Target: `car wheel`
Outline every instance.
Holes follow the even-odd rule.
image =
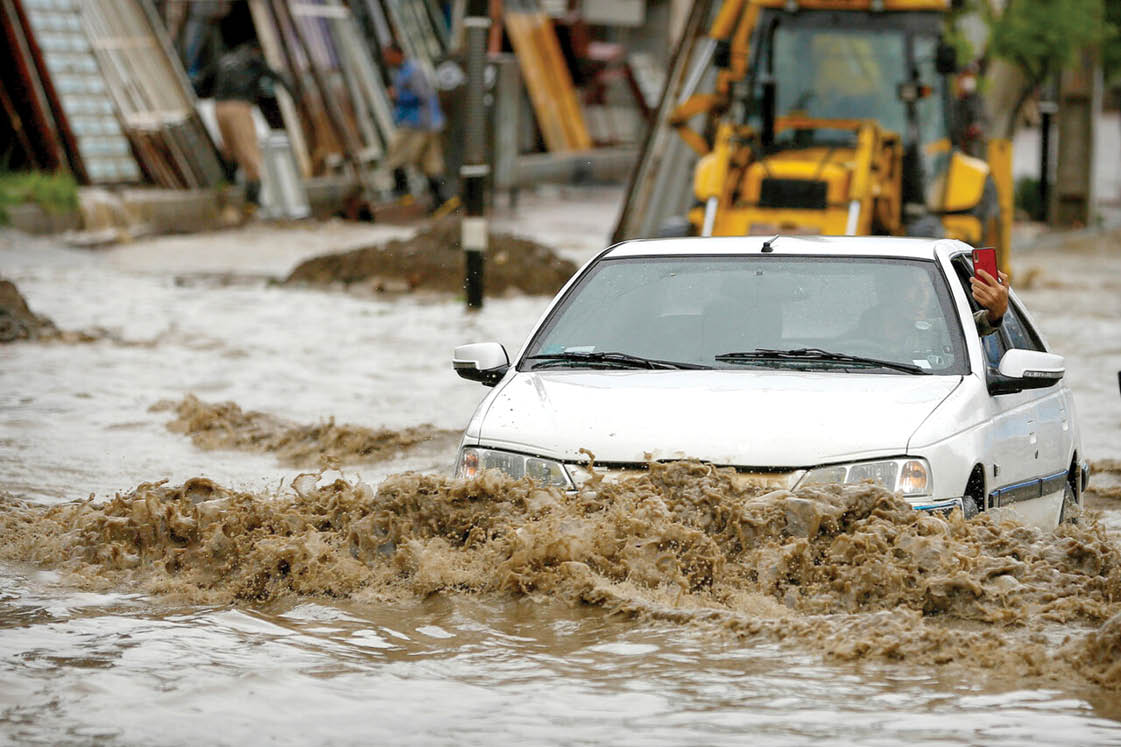
[[[1063,499],[1059,521],[1060,524],[1067,523],[1078,524],[1081,513],[1081,507],[1078,503],[1074,490],[1069,482],[1065,482],[1064,487]]]

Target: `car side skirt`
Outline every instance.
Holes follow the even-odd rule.
[[[1064,482],[1067,478],[1067,471],[1063,471],[995,489],[989,493],[988,508],[998,508],[1011,505],[1020,502],[1039,498],[1062,490]]]

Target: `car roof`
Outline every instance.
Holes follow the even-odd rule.
[[[625,241],[610,247],[600,259],[646,256],[726,255],[762,253],[764,243],[770,242],[770,250],[776,255],[814,255],[894,257],[931,260],[936,257],[970,249],[969,245],[956,240],[884,236],[778,236],[700,237],[642,239]]]

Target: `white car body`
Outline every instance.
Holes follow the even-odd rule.
[[[475,446],[560,462],[576,485],[589,451],[608,472],[640,468],[646,461],[691,458],[736,468],[748,478],[776,487],[793,488],[812,468],[881,459],[926,459],[933,484],[927,495],[908,499],[917,508],[949,508],[971,492],[978,509],[1043,527],[1054,527],[1062,516],[1064,500],[1080,503],[1085,478],[1072,393],[1061,379],[1061,358],[1039,354],[1001,358],[1000,371],[1020,360],[1050,358],[1057,366],[1048,386],[990,395],[992,372],[973,322],[969,294],[954,269],[954,258],[972,249],[959,241],[880,237],[780,237],[765,250],[772,256],[889,257],[933,261],[946,279],[963,327],[969,374],[915,376],[771,369],[649,370],[523,369],[523,356],[555,307],[595,264],[610,258],[635,257],[750,255],[763,251],[764,237],[642,240],[613,245],[583,267],[555,298],[507,370],[487,343],[456,349],[456,369],[488,368],[502,375],[467,424],[459,454]],[[1034,326],[1013,294],[1012,306],[1026,325]]]

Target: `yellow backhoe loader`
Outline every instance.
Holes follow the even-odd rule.
[[[955,145],[955,134],[965,123],[955,122],[955,54],[943,38],[950,0],[726,0],[716,13],[708,33],[716,74],[709,91],[698,92],[700,75],[668,116],[668,123],[700,157],[693,175],[694,204],[687,212],[689,232],[698,235],[787,234],[872,234],[944,236],[996,247],[1005,267],[1012,215],[1011,152],[1008,141],[989,140],[985,159],[972,157]]]

